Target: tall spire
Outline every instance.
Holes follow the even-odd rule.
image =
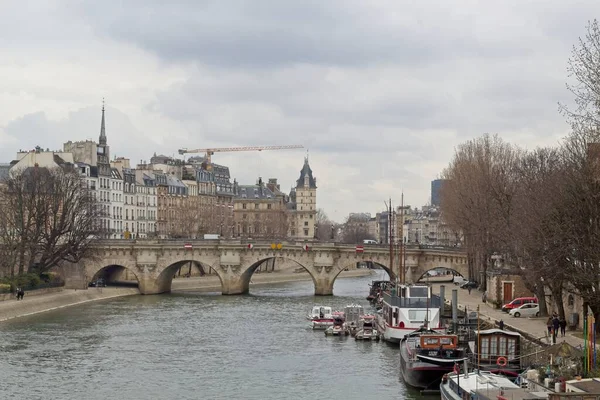
[[[103,97],[102,113],[101,124],[101,128],[99,140],[99,144],[102,145],[106,145],[107,141],[105,129],[105,108],[104,99]]]

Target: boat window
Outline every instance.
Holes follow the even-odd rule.
[[[507,356],[510,358],[514,358],[516,354],[516,339],[514,338],[508,338],[507,347],[508,345],[507,352]]]
[[[408,317],[411,323],[425,322],[426,318],[429,322],[431,318],[431,310],[421,309],[423,310],[408,310]]]
[[[410,297],[413,298],[427,298],[428,296],[428,287],[411,287],[410,290]]]
[[[438,345],[438,338],[424,338],[424,344],[429,345]]]
[[[503,336],[502,336],[500,337],[499,338],[499,348],[498,355],[505,356],[507,355],[507,346],[506,348],[507,342],[507,338]]]
[[[491,356],[495,356],[498,355],[498,350],[497,337],[491,337],[490,340],[490,354]]]
[[[440,338],[441,343],[444,345],[449,345],[453,343],[452,338]]]
[[[481,338],[481,351],[480,349],[481,357],[484,358],[489,358],[489,338]]]

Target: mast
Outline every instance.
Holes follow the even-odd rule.
[[[404,197],[402,191],[401,200],[401,226],[402,232],[400,236],[401,244],[400,242],[401,255],[399,265],[399,275],[401,276],[401,280],[402,284],[406,284],[405,269],[405,253],[403,233],[404,219]]]
[[[388,230],[389,248],[390,265],[389,267],[391,272],[395,271],[394,270],[394,248],[393,250],[394,240],[393,222],[392,205],[391,199],[390,197],[388,208],[388,218],[389,226]],[[398,275],[396,275],[396,289],[398,286]]]

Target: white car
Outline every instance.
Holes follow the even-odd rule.
[[[526,303],[519,307],[509,311],[509,315],[516,317],[539,317],[539,305],[536,303]]]

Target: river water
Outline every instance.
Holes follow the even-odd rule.
[[[0,398],[53,399],[343,399],[377,400],[423,398],[418,392],[405,387],[399,376],[399,349],[386,343],[357,342],[352,338],[326,337],[322,332],[309,329],[305,316],[314,304],[331,305],[339,309],[350,303],[358,303],[370,309],[365,299],[371,277],[337,279],[333,297],[313,297],[313,282],[296,282],[264,287],[251,287],[251,295],[237,296],[189,292],[152,296],[134,296],[92,303],[10,321],[0,325]]]

